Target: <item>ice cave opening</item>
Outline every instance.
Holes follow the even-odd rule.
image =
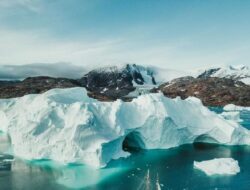
[[[219,146],[219,142],[215,139],[209,135],[207,134],[201,134],[203,135],[198,135],[200,136],[196,137],[193,143],[194,148],[201,149],[213,148],[217,146]]]
[[[123,142],[123,146],[122,146],[124,151],[131,152],[137,152],[143,149],[145,149],[145,144],[142,137],[140,132],[136,131],[132,131],[134,132],[130,132],[125,138]]]

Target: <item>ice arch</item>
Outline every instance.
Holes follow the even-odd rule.
[[[32,95],[28,95],[18,98],[0,100],[0,129],[10,135],[14,154],[25,159],[49,159],[65,163],[74,162],[79,162],[90,166],[101,167],[106,165],[111,160],[130,155],[122,149],[127,142],[128,146],[150,149],[165,149],[199,141],[206,142],[215,142],[219,144],[229,145],[250,144],[250,135],[249,131],[233,121],[229,121],[204,107],[199,99],[191,97],[184,100],[177,98],[173,99],[167,98],[162,94],[146,94],[134,99],[130,102],[124,102],[120,100],[113,102],[102,102],[89,98],[84,88],[71,88],[67,89],[53,89],[42,94]]]
[[[137,151],[141,149],[145,149],[145,144],[141,135],[140,132],[136,131],[132,131],[134,132],[130,132],[124,139],[123,144],[123,150],[131,152]]]
[[[194,143],[208,143],[215,144],[219,143],[216,139],[207,134],[203,134],[201,135],[200,135],[194,139]]]

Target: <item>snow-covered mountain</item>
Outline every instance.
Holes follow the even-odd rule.
[[[79,88],[58,89],[54,89],[41,94],[33,94],[24,96],[20,98],[8,99],[0,99],[0,130],[8,133],[11,139],[13,153],[17,156],[27,159],[50,159],[66,163],[73,162],[79,162],[88,165],[98,167],[106,165],[110,160],[128,156],[130,152],[125,152],[123,148],[124,143],[128,146],[137,147],[145,149],[165,149],[178,146],[184,144],[196,142],[210,142],[229,145],[238,144],[250,144],[250,132],[232,120],[228,120],[204,107],[199,99],[193,97],[182,100],[179,98],[172,99],[164,97],[162,93],[142,95],[131,102],[124,102],[120,100],[112,102],[101,102],[88,97],[86,89],[77,87]]]
[[[117,98],[121,98],[133,92],[132,97],[139,96],[137,95],[148,93],[151,89],[156,87],[163,82],[168,81],[181,76],[186,75],[186,73],[173,70],[163,69],[155,67],[149,67],[133,64],[126,64],[121,66],[115,66],[105,67],[95,69],[88,72],[80,78],[76,79],[63,78],[47,77],[46,74],[45,69],[41,71],[43,71],[45,76],[29,77],[23,80],[19,81],[0,81],[0,98],[9,98],[18,97],[22,96],[26,94],[41,93],[54,88],[82,87],[86,87],[90,93],[90,96],[96,98],[100,100],[116,100]],[[130,96],[125,98],[132,98]],[[42,74],[40,71],[39,75]]]
[[[156,67],[145,66],[134,64],[125,64],[127,65],[118,66],[114,66],[99,68],[93,70],[88,73],[82,78],[83,80],[89,77],[94,77],[94,81],[95,80],[98,80],[99,85],[106,82],[106,80],[103,80],[99,81],[99,78],[103,79],[104,78],[108,79],[110,84],[117,84],[122,81],[132,84],[135,86],[150,85],[154,85],[159,84],[163,82],[166,82],[179,77],[188,75],[189,73],[184,72],[176,70],[164,69]],[[91,79],[90,82],[94,82]]]
[[[188,72],[181,71],[172,69],[168,69],[152,66],[145,66],[133,64],[128,64],[127,67],[129,68],[128,70],[133,73],[140,73],[141,75],[144,80],[144,85],[151,85],[149,84],[157,85],[161,84],[161,83],[170,81],[177,78],[190,75],[190,73]],[[138,83],[135,83],[135,85],[138,85]]]
[[[204,70],[198,74],[198,78],[216,77],[223,78],[228,78],[244,82],[245,84],[249,84],[250,86],[250,71],[249,67],[243,65],[240,65],[236,66],[232,66],[217,68],[211,68],[204,71]]]
[[[151,85],[155,85],[156,83],[154,76],[154,74],[149,68],[134,64],[127,64],[123,66],[117,66],[103,67],[95,69],[86,74],[82,79],[81,79],[83,83],[85,79],[86,80],[85,82],[87,87],[94,86],[114,86],[118,87],[122,85]]]
[[[156,67],[150,66],[152,67],[148,67],[151,71],[153,74],[158,85],[164,83],[164,82],[168,82],[174,79],[178,78],[192,75],[192,73],[187,71],[176,70],[172,69],[168,69],[157,67]]]
[[[155,67],[149,67],[133,64],[128,64],[121,66],[117,66],[107,67],[95,69],[91,71],[78,80],[81,86],[86,87],[95,96],[100,94],[106,96],[110,97],[113,99],[117,99],[117,97],[121,97],[126,96],[133,91],[133,97],[142,94],[147,93],[151,89],[166,81],[168,81],[181,76],[186,75],[186,73],[172,70],[163,69]]]

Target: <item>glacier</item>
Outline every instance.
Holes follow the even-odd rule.
[[[172,99],[165,97],[162,93],[141,95],[130,102],[124,102],[120,100],[112,102],[101,102],[88,97],[87,92],[84,88],[79,88],[58,89],[54,89],[41,94],[34,94],[28,95],[18,98],[0,100],[0,130],[8,134],[11,140],[13,154],[24,159],[49,159],[64,163],[77,162],[94,167],[104,167],[110,160],[128,156],[131,154],[123,150],[123,144],[129,135],[132,140],[130,145],[145,149],[165,149],[195,142],[202,142],[217,143],[226,145],[245,144],[250,144],[250,135],[249,131],[241,126],[236,121],[227,120],[221,116],[211,111],[203,105],[199,99],[192,97],[182,100],[179,98]]]
[[[232,158],[215,158],[215,159],[198,162],[199,161],[194,161],[194,168],[202,171],[207,175],[234,175],[240,172],[240,168],[237,160],[235,160]]]

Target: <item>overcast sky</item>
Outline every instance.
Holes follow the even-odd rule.
[[[126,62],[157,66],[174,69],[188,69],[192,68],[236,64],[250,65],[250,1],[244,0],[212,0],[206,1],[198,0],[75,0],[0,0],[0,65],[24,65],[34,63],[60,63],[61,67],[67,68],[69,62],[83,67],[121,64]]]

